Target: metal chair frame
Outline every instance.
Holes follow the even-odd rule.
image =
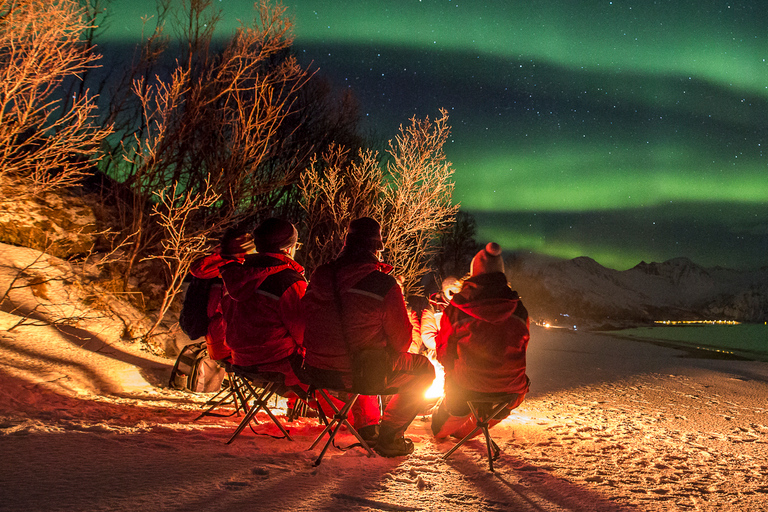
[[[248,396],[246,401],[252,398],[252,404],[235,431],[226,444],[232,443],[235,439],[255,417],[258,412],[262,410],[266,413],[287,439],[293,441],[293,439],[282,423],[269,408],[268,402],[274,395],[280,383],[255,375],[247,375],[241,374],[240,377],[247,391]]]
[[[341,409],[337,408],[329,396],[325,389],[318,388],[315,392],[319,394],[331,406],[334,411],[334,416],[330,420],[323,431],[314,441],[308,450],[313,450],[319,443],[327,432],[329,437],[313,465],[319,466],[324,456],[342,425],[346,425],[349,432],[355,436],[361,445],[367,452],[367,457],[375,457],[375,453],[354,427],[349,423],[348,418],[349,412],[356,401],[360,394],[356,393],[350,393],[350,396],[345,402]]]
[[[227,371],[227,378],[228,386],[223,388],[215,395],[204,403],[202,407],[210,406],[192,421],[196,421],[208,415],[215,416],[231,416],[235,414],[240,414],[241,408],[244,413],[248,413],[249,407],[245,395],[243,391],[244,385],[241,378],[231,371]],[[224,404],[231,402],[235,408],[234,412],[226,415],[214,413],[212,411]],[[223,394],[223,398],[218,398]]]
[[[447,452],[442,458],[445,460],[453,454],[458,448],[471,439],[480,430],[484,434],[490,472],[494,472],[493,462],[499,458],[501,451],[499,447],[491,437],[489,431],[489,422],[493,420],[498,414],[512,402],[517,399],[516,395],[508,400],[502,398],[503,402],[499,402],[498,398],[494,400],[472,400],[467,402],[470,409],[476,420],[476,425],[474,429]],[[490,413],[483,415],[479,414],[479,404],[499,404],[492,408]]]

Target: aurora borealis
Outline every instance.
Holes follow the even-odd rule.
[[[768,140],[768,10],[758,1],[671,0],[634,2],[614,1],[417,0],[317,1],[295,0],[283,2],[295,20],[296,52],[340,87],[352,87],[361,103],[367,129],[384,138],[393,138],[398,126],[413,116],[436,116],[440,107],[448,109],[453,136],[445,151],[455,167],[456,200],[477,218],[480,240],[495,239],[507,250],[529,250],[564,257],[589,256],[606,266],[624,270],[640,262],[686,256],[705,266],[750,267],[768,266],[768,161],[764,154]],[[140,15],[153,12],[151,0],[113,3],[108,35],[128,41],[141,31]],[[223,11],[222,32],[253,16],[250,0],[218,0]]]

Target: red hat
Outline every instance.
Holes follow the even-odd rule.
[[[498,243],[490,242],[484,248],[476,254],[471,263],[471,275],[475,276],[480,274],[498,272],[504,272],[504,264],[501,255],[501,248]]]

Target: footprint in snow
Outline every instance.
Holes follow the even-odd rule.
[[[220,484],[220,487],[225,490],[241,490],[246,487],[250,485],[248,482],[238,481],[228,481]]]

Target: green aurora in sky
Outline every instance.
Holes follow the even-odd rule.
[[[701,264],[737,267],[768,266],[768,161],[765,156],[768,134],[768,12],[761,2],[691,1],[539,1],[489,0],[481,3],[462,0],[335,1],[329,4],[296,0],[284,2],[295,22],[295,48],[302,61],[318,68],[339,87],[351,87],[360,100],[366,128],[384,138],[393,138],[398,127],[412,117],[437,116],[439,107],[448,109],[453,136],[445,152],[455,167],[456,200],[478,219],[479,240],[494,239],[510,250],[530,250],[568,258],[586,255],[607,266],[624,270],[640,262],[686,256]],[[150,0],[113,3],[108,34],[115,40],[132,41],[141,33],[140,15],[152,12]],[[252,1],[222,0],[215,2],[223,11],[222,34],[253,17]]]

